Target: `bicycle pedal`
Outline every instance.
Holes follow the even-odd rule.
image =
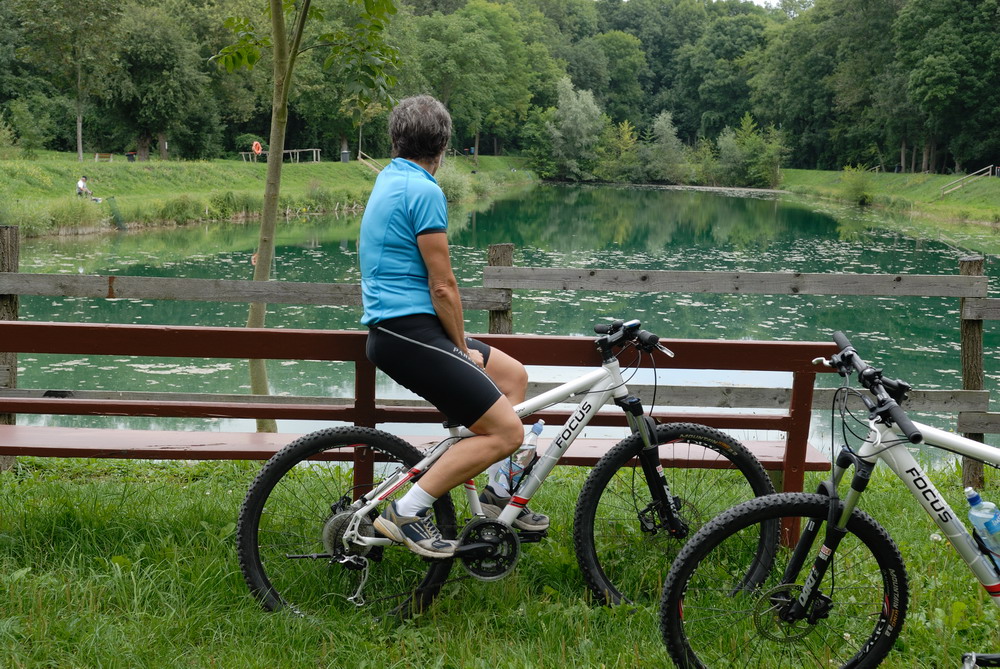
[[[547,537],[548,531],[547,529],[545,530],[535,531],[521,530],[517,530],[518,537],[521,543],[536,543]]]

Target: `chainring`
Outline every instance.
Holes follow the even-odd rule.
[[[497,580],[505,576],[515,567],[520,555],[520,541],[515,531],[507,525],[493,519],[476,518],[465,527],[459,539],[459,549],[457,553],[466,571],[475,578],[486,581]],[[481,547],[470,550],[475,544]]]

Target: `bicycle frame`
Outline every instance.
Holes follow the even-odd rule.
[[[603,363],[601,367],[539,395],[516,405],[514,409],[519,418],[523,418],[580,394],[585,395],[546,450],[526,472],[515,494],[496,520],[510,526],[542,484],[565,452],[602,407],[613,397],[625,410],[630,428],[641,435],[646,447],[653,445],[653,437],[647,422],[642,417],[641,406],[638,411],[626,409],[629,397],[618,360],[613,357]],[[476,435],[466,428],[451,427],[449,436],[437,445],[416,465],[385,480],[355,503],[358,508],[344,536],[344,542],[354,542],[372,545],[388,545],[393,542],[386,538],[361,536],[357,531],[360,521],[391,494],[433,465],[451,446],[461,440]],[[476,516],[484,516],[475,482],[470,479],[464,485],[471,511]],[[670,494],[661,467],[657,471],[665,494]]]
[[[1000,577],[961,520],[943,497],[907,447],[907,441],[888,446],[902,439],[895,431],[880,423],[871,423],[868,437],[857,453],[860,459],[874,466],[881,459],[904,484],[964,560],[996,605],[1000,607]],[[1000,466],[1000,449],[922,424],[914,423],[923,435],[923,443]],[[844,528],[862,493],[852,487],[844,498],[844,511],[837,526]],[[832,482],[838,486],[848,468],[839,464],[834,467]]]

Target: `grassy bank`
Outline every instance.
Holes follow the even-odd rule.
[[[946,195],[941,195],[943,187],[959,177],[954,175],[875,173],[854,174],[838,171],[802,170],[784,169],[781,187],[792,192],[856,203],[859,193],[867,193],[873,205],[891,210],[925,215],[938,219],[960,222],[974,222],[1000,224],[1000,178],[985,177]]]
[[[113,205],[127,224],[140,225],[254,217],[261,211],[267,165],[228,160],[183,162],[155,161],[131,163],[121,159],[110,163],[76,162],[75,155],[46,152],[38,160],[0,160],[0,224],[20,225],[24,236],[109,227],[114,224]],[[288,163],[283,167],[281,209],[289,214],[326,212],[363,207],[374,181],[375,172],[359,163],[322,162],[318,163]],[[466,157],[448,160],[438,179],[451,202],[483,196],[514,183],[533,179],[517,159],[482,157],[478,168]],[[75,185],[81,174],[87,174],[89,187],[102,204],[75,196]]]
[[[571,512],[586,469],[560,468],[553,474],[560,483],[540,490],[536,505],[553,516],[552,532],[544,542],[525,546],[514,574],[492,584],[466,579],[446,586],[443,597],[423,616],[400,626],[375,623],[364,611],[315,621],[263,613],[250,597],[240,575],[232,543],[238,506],[259,464],[98,462],[21,458],[21,469],[0,473],[0,666],[9,667],[368,667],[670,667],[658,634],[656,606],[601,608],[590,602],[572,555]],[[883,667],[958,666],[961,652],[995,650],[1000,613],[942,540],[929,540],[935,529],[908,496],[889,486],[882,468],[874,476],[863,506],[891,530],[908,564],[911,586],[911,609],[899,643]],[[964,505],[959,475],[952,469],[941,474],[938,483],[957,510]]]

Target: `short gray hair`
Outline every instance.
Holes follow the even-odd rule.
[[[450,141],[452,124],[450,114],[441,102],[428,94],[406,98],[400,101],[390,114],[388,124],[392,147],[392,156],[418,160],[434,159],[443,152]]]

